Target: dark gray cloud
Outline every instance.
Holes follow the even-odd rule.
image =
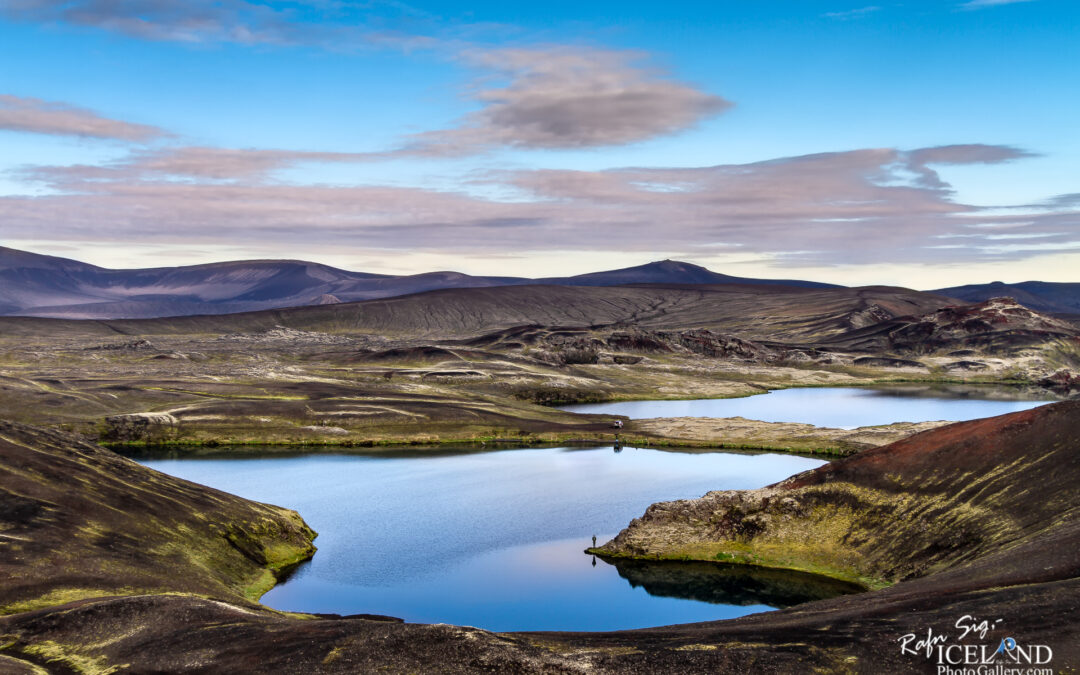
[[[166,132],[156,127],[107,118],[89,110],[63,103],[9,95],[0,95],[0,130],[56,135],[66,135],[139,142],[166,136]]]
[[[463,137],[468,141],[533,148],[570,148],[625,144],[686,130],[732,106],[730,102],[686,84],[669,79],[665,73],[640,65],[645,56],[639,53],[576,48],[554,47],[527,49],[504,49],[466,52],[465,59],[506,79],[502,86],[481,87],[470,95],[484,107],[464,120],[463,128],[445,134],[451,140]]]

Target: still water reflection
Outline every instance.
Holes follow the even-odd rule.
[[[1018,391],[995,387],[960,387],[897,386],[889,388],[803,388],[779,390],[743,398],[721,399],[634,401],[564,406],[566,410],[582,413],[623,415],[636,419],[660,417],[739,417],[770,422],[796,422],[836,428],[852,428],[901,422],[946,421],[962,421],[1026,410],[1051,401],[1045,395],[1033,400],[1023,399]]]
[[[709,565],[610,563],[583,554],[594,533],[602,543],[656,501],[697,497],[710,490],[757,488],[822,464],[822,460],[778,454],[680,453],[627,447],[617,454],[607,447],[582,449],[555,448],[433,454],[421,452],[246,458],[144,460],[149,467],[253,499],[297,509],[319,534],[317,556],[263,598],[264,603],[283,610],[394,615],[412,621],[466,624],[497,630],[607,630],[726,618],[852,590],[810,577]]]

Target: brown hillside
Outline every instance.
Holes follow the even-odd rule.
[[[151,484],[162,497],[132,493],[149,472],[67,437],[20,427],[4,426],[4,543],[21,542],[15,570],[32,579],[35,565],[50,565],[61,550],[73,569],[119,570],[126,579],[156,578],[182,595],[137,595],[96,598],[0,617],[5,641],[0,666],[11,671],[104,672],[127,666],[134,672],[241,672],[324,673],[387,672],[718,673],[936,673],[926,657],[900,653],[897,639],[906,634],[945,634],[952,643],[996,646],[1005,637],[1053,648],[1053,672],[1072,672],[1080,663],[1075,616],[1080,597],[1080,522],[1075,486],[1080,478],[1080,402],[1064,402],[1021,413],[946,427],[800,475],[764,490],[711,494],[702,499],[655,505],[606,549],[653,543],[655,556],[682,531],[696,534],[699,543],[735,536],[749,552],[760,550],[773,529],[804,548],[818,540],[837,542],[865,563],[865,571],[903,580],[885,589],[809,603],[740,619],[612,633],[495,634],[467,628],[402,624],[366,616],[294,618],[233,600],[221,602],[191,594],[193,579],[205,584],[213,570],[177,560],[170,577],[160,578],[157,563],[126,547],[122,534],[132,531],[158,547],[185,541],[183,528],[155,529],[182,523],[200,534],[235,520],[250,504],[172,478]],[[965,615],[999,622],[985,635],[959,640],[955,622]],[[113,538],[97,538],[84,525],[89,519],[117,530]],[[223,569],[220,590],[243,575],[244,567]],[[195,504],[208,516],[200,526],[186,508]]]
[[[295,512],[255,502],[165,475],[70,435],[0,421],[0,591],[0,614],[58,604],[86,597],[170,591],[193,593],[235,601],[254,600],[273,585],[276,572],[313,555],[313,533]]]
[[[788,287],[724,285],[720,286],[655,286],[605,287],[517,286],[442,290],[380,300],[223,315],[138,320],[86,321],[16,317],[0,317],[0,332],[9,335],[48,335],[77,337],[117,335],[212,334],[265,331],[281,326],[293,329],[339,333],[362,333],[444,339],[469,336],[530,324],[552,326],[604,326],[626,324],[669,329],[707,328],[754,337],[780,340],[809,341],[832,336],[880,319],[933,311],[951,302],[943,297],[904,289],[883,287],[852,289],[800,289]]]

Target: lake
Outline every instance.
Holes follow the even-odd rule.
[[[607,541],[654,502],[698,497],[711,490],[758,488],[825,463],[819,459],[767,453],[683,452],[633,448],[590,447],[517,449],[496,451],[394,450],[343,454],[246,456],[225,458],[143,460],[152,468],[248,498],[296,509],[319,534],[317,555],[262,598],[269,606],[288,611],[385,614],[416,622],[444,622],[500,630],[612,630],[729,618],[853,591],[852,587],[809,575],[703,563],[620,561],[613,564],[583,554],[596,534],[598,543]],[[1043,401],[1002,400],[1002,389],[848,388],[789,389],[742,399],[628,402],[570,407],[575,410],[642,417],[673,416],[733,416],[844,427],[906,421],[970,419],[1030,408]]]
[[[562,409],[581,413],[624,415],[633,419],[664,417],[739,417],[770,422],[799,422],[818,426],[849,429],[900,422],[963,421],[1025,410],[1047,403],[1054,399],[1018,400],[1018,391],[997,387],[951,387],[900,386],[884,388],[799,388],[780,390],[742,398],[714,399],[633,401],[562,406]]]
[[[610,630],[729,618],[852,591],[851,587],[808,575],[698,563],[643,563],[623,560],[616,566],[584,554],[595,533],[599,544],[608,540],[655,501],[699,497],[709,490],[758,488],[825,463],[818,459],[776,454],[686,453],[634,448],[591,447],[448,452],[437,450],[348,454],[199,459],[149,459],[144,465],[248,498],[296,509],[319,534],[315,558],[262,598],[268,606],[291,611],[386,614],[417,622],[443,622],[500,630]]]

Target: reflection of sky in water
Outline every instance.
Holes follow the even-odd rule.
[[[698,497],[710,490],[757,488],[822,464],[820,460],[773,454],[683,453],[627,448],[617,455],[610,448],[565,450],[547,448],[417,458],[338,455],[253,459],[156,460],[144,462],[153,468],[250,498],[296,509],[318,533],[319,553],[290,580],[264,596],[265,603],[283,610],[387,614],[417,621],[460,623],[494,629],[615,629],[724,618],[766,609],[762,606],[726,606],[650,595],[642,588],[632,588],[613,567],[583,554],[594,533],[602,544],[655,501]]]
[[[413,621],[475,625],[494,630],[605,630],[731,618],[770,609],[767,605],[731,606],[651,596],[642,588],[634,588],[610,565],[599,559],[593,568],[590,557],[581,553],[589,540],[571,539],[494,550],[457,562],[436,576],[384,586],[358,587],[319,578],[308,568],[301,569],[295,578],[264,596],[265,603],[281,609],[303,609],[343,613],[361,611],[401,616]]]
[[[848,428],[888,424],[895,422],[916,422],[942,420],[961,421],[999,415],[1033,408],[1049,401],[1007,400],[989,400],[978,397],[990,395],[973,388],[953,391],[945,390],[906,389],[878,390],[862,388],[798,388],[773,391],[766,394],[734,399],[705,399],[681,401],[636,401],[565,406],[566,410],[582,413],[624,415],[634,419],[661,417],[739,417],[770,422],[797,422],[837,428]]]

